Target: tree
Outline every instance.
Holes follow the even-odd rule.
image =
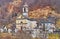
[[[57,19],[56,22],[56,27],[59,28],[60,28],[60,19]]]

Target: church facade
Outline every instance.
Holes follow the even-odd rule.
[[[31,29],[32,27],[32,29],[36,27],[37,26],[37,22],[33,20],[34,21],[29,20],[28,18],[28,14],[29,10],[28,12],[28,6],[26,2],[25,5],[23,5],[22,11],[24,12],[19,14],[18,15],[16,19],[16,28],[20,30],[25,29]]]

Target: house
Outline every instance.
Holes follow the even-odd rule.
[[[40,22],[41,22],[41,26],[43,26],[43,31],[48,31],[48,33],[50,33],[54,31],[55,29],[55,21],[53,17],[52,17],[45,19],[41,19]]]

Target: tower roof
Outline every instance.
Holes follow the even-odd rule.
[[[24,7],[29,5],[27,3],[26,1],[24,5],[23,4]]]

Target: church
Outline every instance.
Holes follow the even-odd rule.
[[[22,11],[22,13],[18,14],[16,18],[16,28],[20,30],[25,29],[32,29],[36,27],[37,25],[37,21],[33,20],[30,20],[28,15],[29,11],[27,3],[26,2],[23,6]]]

